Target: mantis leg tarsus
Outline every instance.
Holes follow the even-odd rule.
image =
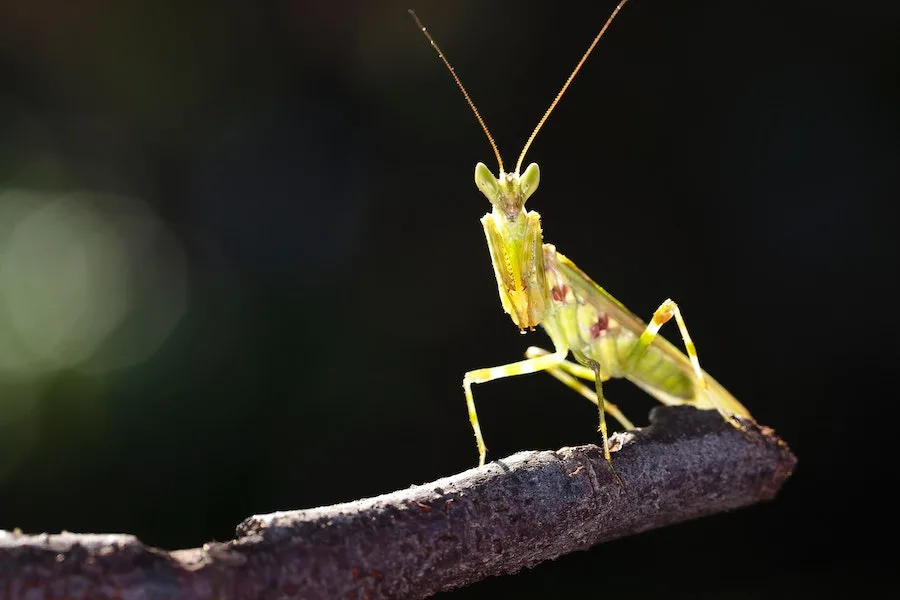
[[[557,367],[547,368],[546,372],[596,405],[599,405],[596,392],[578,381],[576,377],[591,381],[595,379],[593,371],[581,365],[565,360]],[[636,427],[621,411],[617,406],[604,397],[605,410],[627,430],[632,430]],[[532,346],[526,350],[526,356],[530,358],[550,354],[550,352],[541,348]]]
[[[476,440],[479,456],[479,466],[483,466],[485,462],[487,449],[483,439],[475,407],[472,389],[472,385],[478,383],[484,383],[498,379],[541,371],[553,368],[564,362],[568,352],[568,348],[558,348],[555,352],[499,366],[479,369],[467,372],[463,379],[463,384],[469,416]]]

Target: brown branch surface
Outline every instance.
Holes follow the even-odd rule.
[[[521,452],[478,469],[373,498],[331,506],[249,517],[237,527],[237,538],[229,543],[209,543],[200,548],[170,552],[145,546],[132,535],[33,535],[0,531],[0,599],[103,598],[154,600],[214,598],[241,599],[423,598],[497,574],[512,573],[572,551],[658,527],[771,499],[791,473],[797,459],[773,431],[748,421],[743,432],[728,425],[715,412],[662,406],[651,413],[651,426],[631,434],[617,434],[613,460],[626,488],[620,488],[614,481],[598,448],[592,445],[549,451]]]

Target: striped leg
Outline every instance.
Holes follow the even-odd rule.
[[[478,420],[471,388],[472,384],[489,382],[497,379],[546,370],[557,366],[564,361],[568,353],[568,348],[557,348],[556,352],[500,366],[479,369],[465,373],[463,384],[468,409],[469,417],[475,435],[479,456],[479,466],[484,465],[487,451],[483,438]]]
[[[589,381],[594,381],[594,374],[592,370],[582,365],[566,360],[559,367],[574,376]],[[526,356],[531,357],[549,354],[549,351],[533,346],[532,346],[526,349]],[[608,377],[604,377],[604,381],[608,380]]]
[[[651,344],[658,333],[659,329],[674,316],[682,338],[686,352],[692,366],[695,375],[703,391],[724,419],[736,427],[741,428],[740,424],[735,418],[733,414],[725,410],[717,400],[714,394],[709,393],[706,378],[700,366],[699,360],[695,346],[691,338],[680,310],[676,303],[670,299],[666,299],[654,313],[652,318],[633,349],[625,363],[626,372],[630,371]]]
[[[556,367],[547,368],[546,372],[554,377],[570,388],[576,391],[595,405],[599,406],[597,393],[577,380],[576,376],[593,382],[595,378],[593,371],[587,367],[565,360]],[[624,415],[617,406],[604,397],[605,410],[626,429],[630,430],[636,428]],[[546,350],[533,346],[526,349],[526,356],[531,358],[551,354]],[[604,376],[603,381],[609,378]]]

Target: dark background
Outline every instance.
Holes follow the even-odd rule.
[[[476,456],[460,384],[464,370],[517,360],[528,344],[549,344],[543,333],[520,336],[500,307],[479,218],[490,207],[472,183],[476,160],[495,168],[490,148],[446,72],[405,12],[410,2],[65,2],[60,0],[0,3],[0,529],[128,533],[170,550],[233,537],[233,526],[250,514],[354,500],[474,467]],[[883,538],[896,510],[879,472],[896,473],[888,443],[896,368],[897,189],[900,182],[900,6],[895,2],[670,2],[633,0],[624,9],[528,154],[541,165],[543,181],[528,207],[542,213],[545,237],[644,319],[668,296],[680,303],[706,369],[789,442],[800,460],[797,471],[775,502],[626,539],[447,595],[457,597],[575,597],[583,593],[659,597],[842,597],[872,582],[885,555],[866,548],[868,536]],[[614,3],[418,1],[413,4],[467,84],[511,167],[525,139]],[[490,458],[520,450],[597,442],[595,409],[549,377],[533,375],[475,388]],[[605,390],[640,425],[654,402],[626,382],[612,382]]]

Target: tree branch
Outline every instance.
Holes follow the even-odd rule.
[[[0,531],[0,599],[117,598],[124,600],[301,598],[306,599],[357,598],[425,598],[441,590],[462,586],[492,575],[510,573],[595,544],[662,526],[771,499],[791,473],[797,459],[771,429],[748,422],[743,433],[725,423],[717,413],[682,407],[659,407],[651,413],[651,427],[614,436],[614,463],[626,487],[618,487],[596,445],[549,451],[520,452],[502,460],[443,479],[376,497],[332,506],[249,517],[237,527],[237,538],[229,543],[209,543],[200,548],[169,552],[149,547],[130,535],[29,535]]]

